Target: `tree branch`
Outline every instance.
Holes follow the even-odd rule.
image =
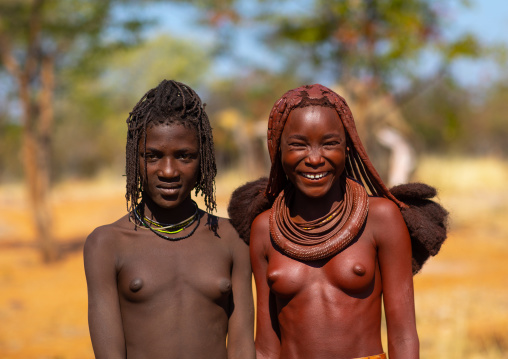
[[[9,73],[19,81],[21,81],[21,77],[22,75],[20,69],[19,63],[17,61],[11,53],[11,45],[7,37],[2,33],[0,33],[0,58],[5,67]]]
[[[27,51],[27,56],[25,66],[24,73],[28,80],[30,80],[34,74],[37,68],[38,60],[37,62],[38,53],[40,50],[39,46],[41,29],[41,11],[44,4],[45,0],[34,0],[31,10],[29,24],[29,29]]]

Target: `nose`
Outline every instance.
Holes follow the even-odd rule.
[[[158,177],[163,178],[174,178],[178,176],[178,170],[176,164],[175,164],[173,159],[169,158],[164,158],[161,162],[160,160],[160,165],[157,172]]]
[[[315,148],[310,148],[309,152],[305,159],[305,164],[311,167],[316,168],[321,166],[324,165],[324,159],[320,150],[321,149]]]

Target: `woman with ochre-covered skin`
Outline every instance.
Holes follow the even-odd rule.
[[[254,358],[252,287],[248,245],[240,239],[228,220],[214,216],[199,209],[190,196],[192,189],[203,194],[208,212],[215,209],[214,182],[216,171],[211,128],[199,96],[189,87],[179,82],[163,80],[156,88],[149,90],[134,108],[128,119],[127,160],[127,200],[129,213],[114,223],[97,228],[86,240],[84,251],[85,271],[88,285],[89,329],[96,358],[142,358],[209,359]]]
[[[381,340],[382,304],[385,310],[388,335],[388,352],[391,359],[419,358],[419,342],[416,328],[412,277],[429,255],[436,254],[446,235],[445,223],[446,211],[429,199],[436,193],[432,188],[422,184],[408,185],[393,189],[393,193],[386,188],[370,162],[356,132],[352,115],[343,98],[324,86],[312,85],[291,90],[276,102],[271,112],[268,127],[268,144],[272,165],[269,178],[246,184],[234,192],[229,208],[233,223],[243,237],[250,237],[250,253],[257,291],[257,315],[256,346],[257,358],[303,359],[318,358],[328,359],[387,358]],[[429,238],[413,233],[412,228],[422,225],[429,231]],[[234,216],[245,203],[250,204],[243,213]],[[395,194],[409,203],[400,201]]]

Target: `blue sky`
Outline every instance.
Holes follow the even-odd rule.
[[[508,0],[471,0],[471,9],[460,9],[453,17],[452,25],[448,31],[451,36],[468,30],[473,32],[483,43],[492,45],[498,43],[502,43],[508,46]],[[475,84],[479,81],[493,81],[499,73],[497,66],[489,61],[478,61],[474,63],[470,61],[459,61],[454,67],[454,74],[466,84]]]
[[[471,31],[485,44],[493,45],[497,43],[502,43],[508,46],[508,0],[469,0],[471,6],[467,8],[455,5],[447,15],[449,24],[444,35],[452,38],[466,31]],[[156,11],[150,14],[160,15],[162,19],[162,31],[167,32],[175,36],[184,37],[200,41],[204,45],[214,41],[214,35],[196,26],[190,26],[197,17],[197,13],[192,7],[180,4],[166,4],[156,6]],[[256,42],[253,34],[263,29],[251,27],[247,24],[235,34],[235,49],[237,57],[235,64],[227,60],[217,62],[217,69],[218,73],[227,73],[235,65],[240,68],[248,62],[256,64],[275,67],[280,66],[280,62],[275,59]],[[494,63],[484,60],[473,61],[469,60],[461,60],[456,63],[453,68],[454,75],[462,84],[474,86],[484,84],[496,79],[500,75],[499,67]],[[432,72],[434,63],[431,56],[422,66],[422,73]],[[245,1],[241,11],[251,14],[256,11],[255,7],[249,6],[249,1]],[[299,8],[287,9],[284,11],[302,11],[307,0],[302,0],[297,2]]]

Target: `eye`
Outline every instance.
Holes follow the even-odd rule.
[[[301,142],[295,142],[293,141],[288,143],[288,147],[296,149],[300,149],[306,147],[306,144],[305,144]]]
[[[197,153],[189,152],[179,152],[181,153],[177,153],[175,157],[180,160],[184,161],[185,162],[189,162],[198,157]]]
[[[160,156],[158,154],[150,152],[145,153],[147,154],[141,153],[140,152],[140,157],[145,159],[148,162],[153,162],[159,159]]]

